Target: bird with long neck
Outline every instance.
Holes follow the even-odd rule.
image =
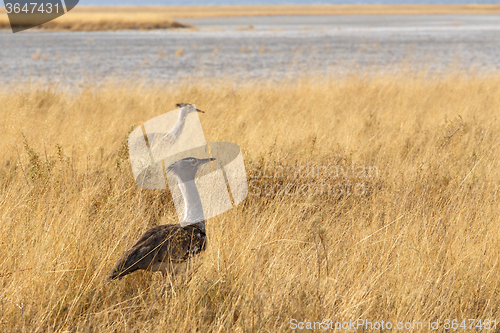
[[[182,170],[178,170],[181,163],[172,163],[167,169],[167,173],[173,174],[177,179],[179,188],[183,197],[184,205],[184,215],[180,225],[183,226],[193,224],[197,226],[205,233],[205,220],[203,212],[203,209],[199,192],[194,181],[196,173],[196,168],[183,168]],[[186,159],[180,160],[184,162]],[[196,163],[195,161],[190,163]]]
[[[173,145],[177,140],[181,134],[185,126],[187,116],[191,113],[199,112],[200,113],[204,113],[204,111],[197,109],[194,105],[186,103],[177,103],[176,106],[180,108],[179,114],[176,122],[172,128],[169,131],[159,138],[155,138],[157,141],[153,143],[151,149],[153,149],[160,145],[164,144]]]
[[[198,168],[202,165],[214,160],[215,158],[198,159],[193,157],[188,157],[172,163],[166,170],[177,179],[184,201],[184,216],[180,224],[160,225],[152,228],[145,232],[134,245],[124,252],[111,271],[108,280],[118,279],[137,270],[147,270],[163,272],[171,270],[174,264],[182,263],[205,249],[206,245],[206,231],[202,205],[199,193],[194,181]]]

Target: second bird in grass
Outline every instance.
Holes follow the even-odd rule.
[[[146,231],[133,246],[126,251],[115,264],[109,275],[109,280],[120,278],[137,270],[147,270],[163,272],[170,271],[174,265],[182,262],[204,250],[206,246],[206,232],[202,206],[200,196],[195,184],[194,180],[199,167],[204,164],[216,159],[214,158],[197,159],[193,157],[189,157],[174,162],[166,170],[176,177],[184,200],[184,217],[181,224],[157,226]]]
[[[184,129],[186,122],[187,116],[191,113],[204,113],[204,111],[197,109],[193,104],[185,103],[177,103],[176,107],[180,108],[179,114],[176,122],[172,128],[166,133],[161,135],[153,134],[149,138],[152,150],[157,149],[162,150],[176,143]]]

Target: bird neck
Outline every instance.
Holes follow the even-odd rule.
[[[182,226],[184,226],[192,224],[197,225],[205,234],[205,221],[201,199],[197,188],[194,179],[189,181],[179,183],[179,187],[183,196],[184,204],[184,217],[181,223]]]
[[[181,108],[179,114],[178,118],[175,125],[174,126],[169,132],[172,138],[172,143],[175,142],[181,133],[185,125],[186,118],[188,113],[186,108]]]

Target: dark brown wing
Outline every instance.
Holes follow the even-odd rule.
[[[190,256],[195,255],[205,249],[205,235],[197,226],[191,225],[184,227],[178,225],[161,225],[150,229],[143,234],[136,243],[123,254],[114,266],[109,276],[109,280],[113,279],[120,278],[137,270],[144,269],[152,269],[156,264],[163,263],[179,263],[187,260]]]

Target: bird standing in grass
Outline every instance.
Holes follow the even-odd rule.
[[[166,171],[176,177],[184,200],[184,216],[181,224],[169,225],[161,225],[150,229],[143,234],[136,243],[123,254],[114,266],[109,275],[109,280],[118,279],[137,270],[145,270],[158,271],[162,273],[173,270],[175,264],[182,263],[205,249],[206,245],[206,236],[205,221],[200,196],[194,181],[198,168],[205,163],[215,160],[215,158],[198,159],[193,157],[189,157],[173,162]]]
[[[204,111],[197,109],[193,104],[183,103],[177,103],[176,106],[180,109],[179,114],[177,120],[175,124],[168,132],[163,135],[159,136],[155,133],[152,134],[150,140],[152,140],[151,145],[151,149],[165,149],[165,145],[169,146],[175,144],[180,135],[185,127],[186,121],[188,114],[193,113],[204,113]]]

